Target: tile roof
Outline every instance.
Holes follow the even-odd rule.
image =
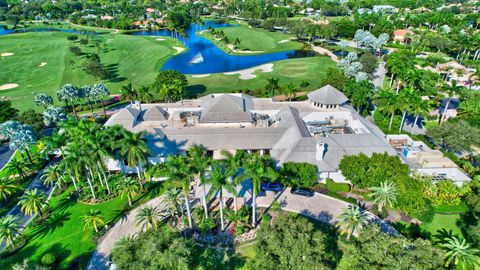
[[[307,95],[310,101],[322,104],[331,105],[341,105],[347,102],[348,98],[341,92],[332,86],[331,85],[327,85],[323,87],[312,92],[311,92]]]

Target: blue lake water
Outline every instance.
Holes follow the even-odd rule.
[[[273,53],[250,55],[233,55],[226,53],[216,46],[214,43],[207,39],[197,35],[198,32],[205,30],[210,26],[214,28],[225,27],[235,27],[235,25],[221,24],[208,21],[204,25],[192,24],[187,31],[189,37],[183,37],[168,30],[148,31],[139,31],[131,33],[133,35],[158,36],[165,36],[174,37],[181,41],[187,48],[186,52],[176,55],[167,61],[162,68],[162,70],[170,69],[179,71],[185,74],[205,74],[226,72],[240,70],[275,61],[288,59],[294,57],[295,51],[288,51]],[[195,59],[199,59],[199,54],[203,58],[203,62],[195,63]]]

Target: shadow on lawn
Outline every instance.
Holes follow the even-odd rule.
[[[112,64],[104,65],[104,67],[108,72],[110,74],[108,80],[111,82],[121,82],[126,80],[126,78],[124,77],[120,77],[118,73],[118,63],[114,63],[116,64]]]
[[[32,234],[30,238],[34,238],[39,236],[43,237],[47,235],[46,234],[54,232],[56,229],[64,226],[64,223],[70,219],[71,214],[67,212],[56,212],[52,214],[44,221],[44,222],[36,226],[32,229]]]
[[[195,85],[189,85],[187,88],[187,92],[188,98],[196,98],[196,97],[204,95],[205,91],[206,93],[207,88],[205,85],[201,84],[197,84]]]

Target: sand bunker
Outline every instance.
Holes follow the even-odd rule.
[[[155,40],[160,41],[164,41],[166,39],[162,38],[158,38]]]
[[[228,44],[227,47],[231,50],[236,53],[243,54],[253,54],[262,53],[265,51],[257,51],[243,50],[239,50],[235,49],[233,44]]]
[[[43,62],[38,66],[41,67],[48,65],[47,64],[47,62]]]
[[[10,83],[8,84],[0,85],[0,90],[7,90],[15,88],[19,86],[18,84],[14,83]]]
[[[7,53],[4,53],[0,54],[1,57],[5,57],[12,56],[15,54],[13,53],[5,52]]]
[[[184,51],[186,49],[182,47],[174,47],[176,46],[172,47],[176,50],[176,53],[174,54],[178,54]]]
[[[228,75],[233,75],[238,74],[240,75],[239,79],[246,80],[253,79],[257,77],[258,76],[252,73],[257,72],[255,71],[259,70],[264,73],[272,72],[273,70],[273,66],[275,66],[271,63],[267,63],[269,64],[265,64],[247,69],[236,71],[223,73],[223,74]]]
[[[286,39],[284,40],[279,41],[276,43],[282,44],[280,43],[285,43],[291,40]]]
[[[192,75],[193,78],[202,78],[210,76],[210,74],[195,74],[197,75]]]

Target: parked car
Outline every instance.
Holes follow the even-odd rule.
[[[315,193],[312,189],[301,187],[295,187],[291,189],[291,193],[297,195],[299,195],[309,197],[313,197]]]
[[[280,183],[268,183],[262,182],[261,185],[261,189],[264,191],[270,191],[279,192],[283,189]]]

